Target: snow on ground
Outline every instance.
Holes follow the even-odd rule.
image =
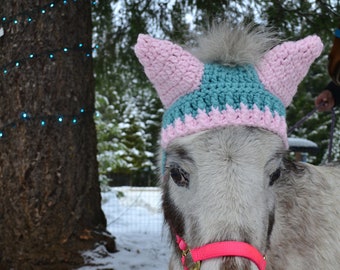
[[[77,270],[128,270],[132,269],[139,270],[158,270],[167,269],[170,251],[169,248],[166,231],[163,225],[163,218],[160,207],[160,192],[159,188],[121,187],[110,188],[106,191],[102,192],[102,207],[107,219],[107,230],[116,237],[117,248],[119,252],[109,254],[103,246],[98,246],[95,250],[83,252],[83,256],[87,264],[93,266],[83,266]]]

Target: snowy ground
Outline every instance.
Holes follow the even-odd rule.
[[[139,270],[158,270],[167,269],[167,265],[169,258],[169,247],[167,241],[167,236],[163,226],[163,218],[160,209],[160,190],[156,188],[119,187],[121,188],[111,188],[102,193],[102,207],[107,219],[109,232],[116,237],[117,248],[119,252],[111,254],[106,252],[105,247],[99,246],[94,250],[82,253],[88,264],[94,266],[83,266],[77,270],[128,270],[132,269]]]

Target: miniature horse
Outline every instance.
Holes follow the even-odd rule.
[[[160,141],[160,164],[163,207],[165,220],[169,227],[173,252],[169,264],[169,270],[193,269],[212,270],[333,270],[340,269],[340,168],[336,166],[321,167],[289,161],[286,156],[288,146],[285,117],[285,108],[290,104],[300,82],[307,73],[310,65],[320,54],[323,47],[320,39],[316,35],[294,42],[285,42],[278,45],[272,33],[250,26],[232,26],[227,24],[213,27],[198,43],[198,48],[188,51],[171,42],[155,39],[147,35],[140,35],[135,48],[135,52],[148,77],[153,84],[165,108]]]

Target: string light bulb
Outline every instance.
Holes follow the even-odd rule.
[[[20,114],[22,119],[28,119],[29,117],[28,113],[24,112],[23,112]]]

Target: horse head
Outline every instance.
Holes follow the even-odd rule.
[[[276,203],[274,185],[284,175],[287,165],[283,157],[288,146],[286,128],[285,109],[290,104],[300,82],[308,72],[309,67],[322,50],[323,46],[318,36],[310,36],[298,41],[279,44],[272,34],[252,26],[240,26],[220,25],[214,27],[205,37],[200,38],[198,48],[188,51],[169,41],[158,40],[146,35],[140,35],[135,48],[136,54],[144,68],[146,74],[156,89],[165,108],[162,125],[160,160],[164,215],[173,240],[173,252],[169,268],[174,270],[185,269],[244,269],[264,269],[263,257],[270,247],[272,230],[275,223],[275,211]],[[207,246],[215,250],[207,251]]]

